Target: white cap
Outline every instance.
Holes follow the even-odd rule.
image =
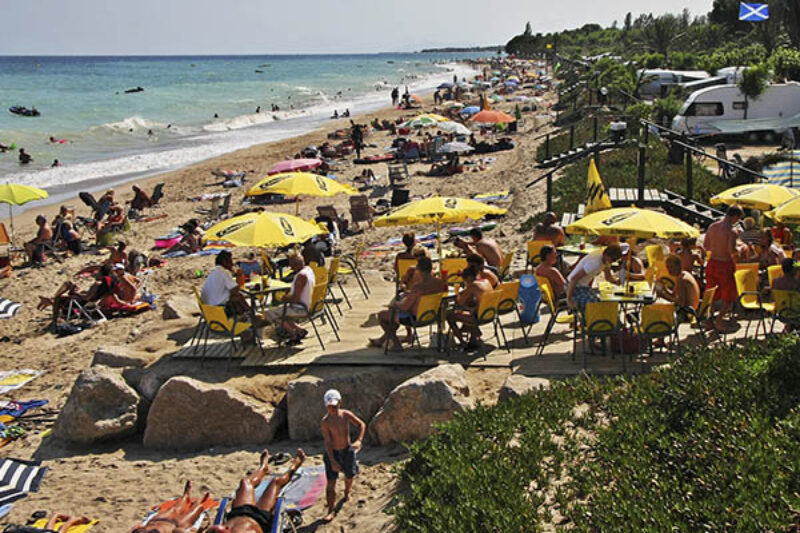
[[[113,265],[113,268],[117,270],[125,270],[125,265],[121,263],[117,263]]]
[[[626,255],[629,251],[630,249],[630,245],[627,243],[621,243],[620,246],[622,254],[622,255]]]
[[[324,402],[325,406],[338,405],[341,401],[342,397],[338,390],[334,389],[329,389],[324,395]]]

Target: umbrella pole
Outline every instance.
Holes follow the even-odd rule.
[[[296,196],[296,209],[295,216],[299,216],[299,196],[300,195]]]
[[[439,258],[440,266],[440,271],[441,269],[442,261],[443,259],[442,254],[441,231],[441,224],[439,219],[437,219],[437,249]]]
[[[14,244],[15,234],[13,216],[12,204],[9,204],[9,215],[11,230],[11,239],[12,245]]]

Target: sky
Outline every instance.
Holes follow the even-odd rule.
[[[459,0],[83,0],[2,0],[3,29],[0,33],[0,55],[90,54],[96,55],[341,53],[408,52],[431,47],[505,44],[509,39],[523,30],[525,22],[530,21],[534,32],[551,32],[595,22],[607,27],[616,19],[620,25],[626,14],[677,12],[688,7],[693,16],[708,13],[713,0]]]

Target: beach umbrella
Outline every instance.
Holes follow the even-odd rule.
[[[778,222],[789,224],[800,224],[800,197],[797,197],[784,203],[772,210],[764,213],[767,216]]]
[[[291,172],[278,174],[266,177],[257,183],[245,194],[250,197],[266,194],[280,194],[296,197],[296,215],[299,211],[299,196],[304,195],[322,197],[329,197],[340,193],[351,194],[357,194],[357,190],[350,186],[324,176],[305,172]]]
[[[709,202],[713,205],[737,205],[748,208],[757,209],[764,211],[778,206],[799,195],[800,193],[792,189],[777,185],[760,183],[737,186],[726,190],[712,197]]]
[[[437,153],[454,153],[458,154],[463,153],[467,153],[473,151],[474,149],[471,145],[461,142],[451,142],[443,145],[437,150]]]
[[[463,108],[464,104],[454,101],[450,101],[445,104],[445,108]]]
[[[472,132],[465,126],[457,122],[451,121],[442,122],[437,125],[438,128],[449,133],[453,133],[459,135],[468,135]]]
[[[394,208],[384,215],[374,220],[374,225],[379,227],[436,224],[439,256],[441,257],[441,236],[440,226],[444,223],[461,223],[468,219],[477,220],[489,214],[496,215],[505,214],[507,210],[469,199],[434,196],[402,205]]]
[[[451,82],[443,82],[436,88],[439,89],[450,89],[454,87],[454,84]]]
[[[510,123],[515,121],[515,118],[503,112],[495,110],[484,110],[477,113],[469,119],[470,121],[484,123]]]
[[[519,85],[519,84],[517,81],[513,80],[508,80],[504,82],[504,85],[507,87],[515,87]]]
[[[7,183],[5,184],[0,184],[0,203],[7,203],[9,206],[9,215],[11,227],[12,240],[13,240],[14,228],[12,206],[17,206],[25,204],[29,202],[44,199],[48,197],[47,191],[39,188],[24,185]]]
[[[476,106],[469,106],[462,109],[461,114],[466,115],[473,115],[479,112],[480,112],[480,107]]]
[[[435,114],[422,114],[407,121],[401,124],[399,128],[410,129],[415,129],[435,126],[441,122],[449,120],[445,117]]]
[[[699,231],[692,226],[678,219],[658,211],[633,207],[607,209],[595,212],[576,221],[565,229],[567,233],[581,235],[600,235],[633,238],[669,238],[673,239],[695,237],[699,236]]]
[[[204,241],[223,241],[238,246],[247,246],[267,248],[288,246],[304,242],[314,236],[323,233],[322,229],[316,225],[291,215],[272,212],[255,212],[231,218],[212,226],[206,233]]]
[[[311,159],[293,159],[285,160],[275,164],[268,172],[269,175],[281,173],[303,171],[310,170],[321,166],[322,162],[320,159],[313,158]]]

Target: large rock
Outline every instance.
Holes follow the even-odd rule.
[[[113,347],[101,347],[96,350],[93,357],[92,366],[100,365],[105,366],[119,368],[132,367],[136,367],[140,368],[145,366],[151,361],[149,357],[130,353],[129,348],[121,346],[115,346]]]
[[[395,372],[387,372],[382,369],[357,372],[344,375],[336,375],[323,377],[306,375],[289,382],[287,393],[287,414],[290,439],[302,441],[321,439],[320,423],[326,411],[323,401],[323,395],[329,388],[337,389],[343,395],[342,407],[351,411],[367,423],[382,406],[389,392],[404,379]]]
[[[144,437],[144,447],[156,449],[199,450],[215,446],[230,446],[268,443],[273,439],[285,416],[283,410],[275,408],[268,404],[258,402],[243,394],[219,384],[208,384],[186,377],[174,377],[167,381],[158,392],[149,410]]]
[[[517,374],[511,374],[506,380],[499,392],[499,401],[504,401],[521,396],[532,390],[542,388],[549,388],[550,384],[549,380],[544,378],[528,377]]]
[[[472,408],[472,401],[468,398],[469,390],[464,369],[457,364],[439,366],[431,369],[398,385],[390,394],[383,406],[373,418],[369,425],[369,436],[381,445],[426,438],[433,430],[432,424],[450,420],[455,413]]]
[[[72,442],[84,444],[128,436],[136,431],[138,417],[137,412],[140,400],[135,390],[128,385],[117,371],[104,366],[96,366],[81,372],[74,384],[66,403],[57,420],[54,429],[54,436]]]
[[[192,296],[179,294],[177,295],[172,295],[160,302],[162,306],[162,318],[166,320],[186,318],[199,314],[199,311],[196,299]]]

